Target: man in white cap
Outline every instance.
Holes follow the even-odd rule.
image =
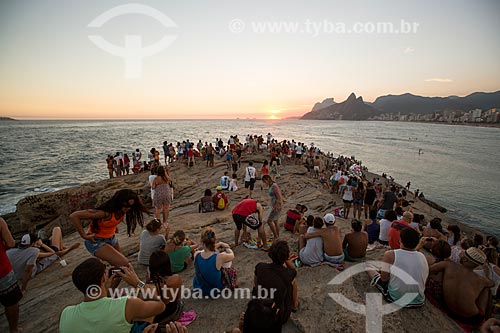
[[[494,282],[478,275],[473,270],[479,266],[485,265],[486,260],[486,256],[480,249],[471,247],[461,253],[460,265],[450,260],[446,260],[433,264],[430,268],[430,274],[434,273],[443,272],[443,297],[447,307],[449,315],[460,322],[468,325],[479,326],[485,318],[488,318],[491,312],[491,293],[490,288],[494,286]]]
[[[65,254],[81,245],[77,242],[70,247],[65,247],[62,242],[62,233],[60,227],[54,227],[50,239],[50,246],[45,244],[34,234],[30,233],[23,235],[19,247],[7,250],[7,255],[12,266],[15,274],[18,280],[22,280],[22,285],[21,289],[24,294],[30,279],[47,268]]]
[[[323,241],[323,248],[324,252],[323,256],[325,261],[329,263],[336,264],[342,264],[344,260],[344,255],[342,245],[342,241],[340,229],[335,225],[335,217],[332,213],[328,213],[323,217],[326,227],[314,232],[304,234],[305,239],[308,239],[316,237],[321,237]]]

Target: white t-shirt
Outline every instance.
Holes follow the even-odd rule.
[[[312,266],[316,266],[320,264],[323,260],[323,242],[322,237],[315,237],[307,240],[306,246],[300,250],[299,255],[300,259],[304,264]],[[309,233],[320,230],[310,226],[307,230],[307,233]]]
[[[352,186],[348,186],[350,185],[346,186],[343,197],[343,200],[349,201],[353,201],[353,193]]]
[[[379,239],[382,241],[388,241],[388,238],[389,232],[392,222],[386,219],[381,219],[380,222],[380,226]]]
[[[409,251],[401,249],[394,250],[394,263],[391,267],[390,278],[388,286],[388,293],[393,299],[397,300],[408,293],[415,293],[419,294],[408,304],[416,305],[421,304],[425,301],[425,297],[424,293],[425,289],[425,285],[429,272],[428,264],[424,255],[417,251]],[[399,272],[394,268],[396,267],[407,273],[417,285],[413,284],[398,273]]]
[[[246,182],[250,181],[251,178],[255,178],[256,173],[256,169],[252,166],[248,166],[246,169],[245,174],[245,180]]]
[[[237,191],[238,189],[237,185],[236,184],[236,179],[232,179],[231,178],[230,183],[228,190],[231,191]]]
[[[229,185],[230,178],[227,176],[223,176],[220,181],[220,185],[222,188],[222,189],[226,190],[228,189]]]
[[[149,178],[148,178],[151,190],[151,198],[154,199],[154,195],[155,191],[152,187],[152,185],[154,181],[157,176],[155,175],[150,175]]]

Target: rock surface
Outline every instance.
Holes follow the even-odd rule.
[[[365,317],[349,311],[335,302],[327,293],[337,292],[358,303],[364,302],[366,292],[376,292],[375,288],[369,286],[369,280],[366,274],[357,274],[338,287],[327,284],[340,272],[327,265],[314,268],[306,267],[299,268],[297,277],[300,308],[284,327],[283,332],[365,332]],[[171,235],[175,230],[183,229],[191,240],[199,240],[200,231],[207,226],[215,228],[218,240],[233,243],[234,225],[231,214],[232,207],[247,195],[241,181],[246,161],[242,163],[243,170],[238,171],[240,189],[236,192],[229,192],[230,208],[224,211],[198,214],[198,202],[206,188],[214,189],[226,169],[224,161],[216,158],[215,168],[208,168],[203,164],[198,164],[188,170],[185,165],[170,167],[175,183],[175,196],[171,211]],[[30,225],[61,224],[65,230],[65,245],[82,240],[77,233],[67,233],[72,230],[68,216],[73,209],[85,208],[101,202],[112,195],[117,189],[130,188],[140,191],[145,203],[150,207],[148,174],[139,174],[85,185],[48,194],[39,194],[40,199],[26,199],[18,204],[20,225],[15,228],[24,228]],[[20,326],[27,332],[57,332],[59,315],[65,306],[81,302],[84,298],[71,282],[71,272],[81,262],[91,256],[82,246],[66,255],[67,266],[63,267],[56,263],[30,281],[27,294],[20,303]],[[321,186],[318,180],[308,177],[303,166],[287,164],[281,169],[281,176],[277,181],[286,200],[283,212],[299,203],[306,205],[309,209],[308,214],[322,216],[340,205],[341,199]],[[189,332],[220,332],[237,326],[240,312],[244,311],[248,300],[242,299],[196,300],[186,299],[185,310],[195,309],[199,317],[189,326]],[[428,332],[457,332],[461,329],[439,310],[427,302],[424,307],[417,309],[404,309],[383,317],[383,332],[420,332],[424,329]],[[238,270],[238,280],[241,288],[252,288],[254,268],[258,262],[271,262],[265,252],[240,246],[235,249],[235,259],[232,265]],[[145,278],[146,270],[137,263],[136,254],[139,247],[139,231],[135,236],[127,237],[124,226],[120,226],[119,240],[122,251],[134,266],[139,276]],[[446,216],[417,201],[413,207],[416,212],[425,214],[426,218],[437,216],[447,220]],[[269,201],[266,187],[262,189],[258,179],[253,197],[267,206]],[[192,264],[180,275],[186,287],[192,288],[193,270]],[[297,237],[281,229],[282,239],[288,241],[292,252],[297,250]],[[350,231],[350,221],[338,217],[337,223],[344,235]],[[368,251],[367,259],[380,260],[384,250]],[[0,312],[0,331],[7,331],[7,324],[1,307]],[[263,161],[264,156],[245,156],[246,160]],[[346,263],[346,268],[351,267],[353,263]],[[280,221],[282,226],[284,219],[284,212]],[[264,215],[266,218],[269,210],[265,209]],[[257,170],[262,164],[256,163]]]

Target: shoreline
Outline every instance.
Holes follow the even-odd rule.
[[[479,123],[481,122],[475,123],[461,123],[430,121],[415,121],[393,120],[362,120],[365,121],[388,122],[414,123],[425,124],[447,125],[460,126],[476,127],[489,128],[500,128],[500,123]]]

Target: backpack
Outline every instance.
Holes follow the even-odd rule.
[[[223,197],[224,196],[220,196],[217,203],[217,209],[222,210],[226,209],[225,208],[225,201]]]

